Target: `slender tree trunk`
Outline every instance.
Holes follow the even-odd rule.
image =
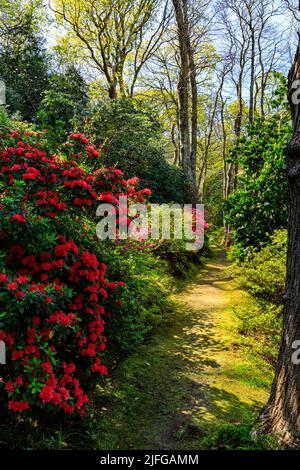
[[[223,135],[222,142],[222,149],[223,171],[223,198],[225,202],[230,193],[230,183],[231,185],[230,177],[230,173],[229,169],[232,167],[227,162],[227,134],[225,124],[224,107],[225,109],[225,101],[222,101],[221,108],[221,113],[222,137]],[[229,223],[225,219],[226,213],[227,212],[223,211],[223,221],[224,235],[223,242],[226,248],[230,243],[230,228]]]
[[[296,345],[299,351],[300,346],[292,343],[300,340],[300,209],[300,138],[299,105],[292,103],[290,98],[294,125],[294,134],[287,148],[286,154],[287,158],[287,170],[289,186],[288,237],[287,270],[286,291],[284,300],[282,338],[275,376],[269,400],[261,415],[261,432],[271,432],[278,433],[284,443],[290,446],[300,446],[300,366],[292,358]],[[293,85],[294,81],[300,78],[300,46],[298,48],[294,63],[289,76],[289,99],[295,90]],[[300,352],[296,354],[300,357]]]
[[[206,143],[201,168],[198,177],[198,191],[200,202],[203,203],[204,197],[204,189],[205,181],[207,173],[207,165],[208,147]]]
[[[228,189],[228,185],[227,166],[228,168],[227,161],[227,151],[226,153],[227,145],[227,135],[225,123],[224,109],[225,107],[225,101],[222,100],[220,113],[221,117],[222,135],[222,149],[223,171],[223,195],[224,201],[227,197]]]
[[[207,173],[207,162],[209,154],[210,147],[213,134],[214,124],[215,126],[215,120],[220,93],[223,85],[223,81],[217,93],[212,104],[212,110],[209,123],[208,133],[206,139],[203,157],[202,164],[198,177],[197,191],[200,197],[200,199],[203,203],[204,195],[204,191],[205,181]]]
[[[191,144],[190,159],[191,171],[192,179],[194,187],[196,187],[196,177],[197,155],[197,148],[198,126],[198,94],[196,72],[196,66],[194,58],[194,51],[193,51],[190,39],[190,33],[188,36],[188,44],[189,66],[190,77],[191,93],[191,108],[192,106],[191,115]]]
[[[177,141],[176,136],[176,131],[178,128],[177,124],[173,122],[172,127],[171,134],[172,142],[174,149],[174,158],[173,163],[174,165],[178,165],[179,163],[179,154]]]
[[[179,117],[179,125],[180,147],[180,158],[184,172],[187,177],[192,179],[191,169],[190,164],[190,137],[189,114],[189,98],[188,89],[186,85],[186,77],[185,72],[181,72],[179,81],[178,86],[178,95]]]
[[[236,86],[237,92],[238,109],[235,121],[235,135],[237,140],[240,138],[242,126],[243,108],[242,86],[243,82],[243,75],[244,69],[242,64],[242,60],[243,58],[241,54],[240,63],[240,71],[238,81]],[[238,163],[235,163],[233,168],[232,166],[230,170],[234,170],[233,177],[233,187],[235,191],[237,189],[238,181],[238,175],[237,177],[239,170]],[[230,176],[232,175],[231,173]]]
[[[184,9],[184,4],[186,0],[173,0],[173,4],[176,18],[180,58],[180,70],[178,86],[178,98],[179,120],[179,129],[180,151],[181,160],[184,173],[188,178],[192,178],[190,160],[190,135],[189,102],[189,67],[188,46],[188,42],[187,38],[189,33],[187,21]]]
[[[261,84],[261,90],[260,107],[260,112],[263,119],[265,115],[265,98],[266,84],[264,79],[263,77]]]
[[[234,129],[236,137],[239,138],[240,136],[242,125],[243,108],[242,87],[243,75],[243,71],[241,71],[239,75],[238,81],[236,86],[238,107],[237,114],[235,120],[235,124]]]
[[[255,48],[255,34],[253,30],[251,32],[251,61],[250,78],[249,109],[249,122],[251,126],[254,122],[254,100],[255,78],[255,57],[256,53]]]

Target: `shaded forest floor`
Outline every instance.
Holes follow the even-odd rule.
[[[173,298],[176,306],[168,324],[162,327],[132,355],[119,366],[96,398],[97,411],[95,417],[91,437],[97,449],[201,449],[203,440],[223,423],[230,423],[234,425],[251,425],[255,419],[260,408],[266,401],[272,377],[272,373],[266,364],[261,362],[242,347],[236,333],[235,305],[247,302],[247,298],[238,288],[234,280],[230,278],[227,269],[229,264],[223,252],[215,250],[212,257],[192,280],[187,282]]]

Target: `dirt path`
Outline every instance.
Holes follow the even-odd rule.
[[[236,345],[235,320],[234,306],[247,301],[226,272],[228,265],[224,253],[216,251],[213,259],[204,266],[195,278],[181,293],[175,296],[177,307],[171,324],[161,329],[133,355],[124,362],[109,386],[101,391],[101,397],[105,393],[106,399],[101,398],[101,410],[98,448],[103,449],[154,449],[200,449],[202,436],[222,423],[249,423],[257,411],[266,400],[270,381],[269,373],[259,368],[255,360]]]

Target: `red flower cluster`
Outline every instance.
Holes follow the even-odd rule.
[[[14,214],[11,218],[12,221],[18,221],[16,222],[26,223],[26,220],[23,215],[19,214]]]
[[[100,200],[116,203],[119,195],[126,195],[132,200],[141,202],[150,191],[134,189],[139,179],[124,180],[122,172],[114,168],[87,171],[91,160],[99,162],[100,152],[81,134],[73,134],[65,148],[65,155],[49,155],[44,137],[30,133],[22,137],[18,131],[0,138],[1,179],[2,183],[1,194],[2,238],[6,257],[0,268],[0,296],[6,316],[1,320],[0,339],[6,343],[8,363],[0,378],[0,400],[11,411],[16,413],[39,408],[47,410],[84,414],[89,399],[88,394],[97,377],[107,375],[107,368],[102,362],[106,346],[105,321],[121,303],[121,288],[126,284],[122,281],[108,282],[106,278],[106,266],[99,258],[95,241],[96,207]],[[69,236],[75,231],[77,239]]]
[[[10,400],[8,403],[8,408],[9,410],[13,410],[15,412],[21,412],[28,409],[29,407],[29,403],[25,401],[20,401]]]

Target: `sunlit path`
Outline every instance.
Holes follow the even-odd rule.
[[[265,377],[264,372],[256,369],[239,347],[235,347],[233,334],[235,323],[234,306],[242,302],[246,302],[244,295],[228,276],[227,268],[228,264],[224,253],[216,251],[213,259],[207,263],[185,290],[176,296],[177,309],[170,325],[160,330],[117,370],[107,390],[102,390],[99,398],[102,408],[100,413],[99,447],[104,449],[113,448],[156,448],[161,449],[198,448],[202,437],[210,430],[224,422],[240,424],[242,422],[247,423],[263,404],[267,397],[270,377]],[[103,393],[106,393],[107,400],[103,408]]]

